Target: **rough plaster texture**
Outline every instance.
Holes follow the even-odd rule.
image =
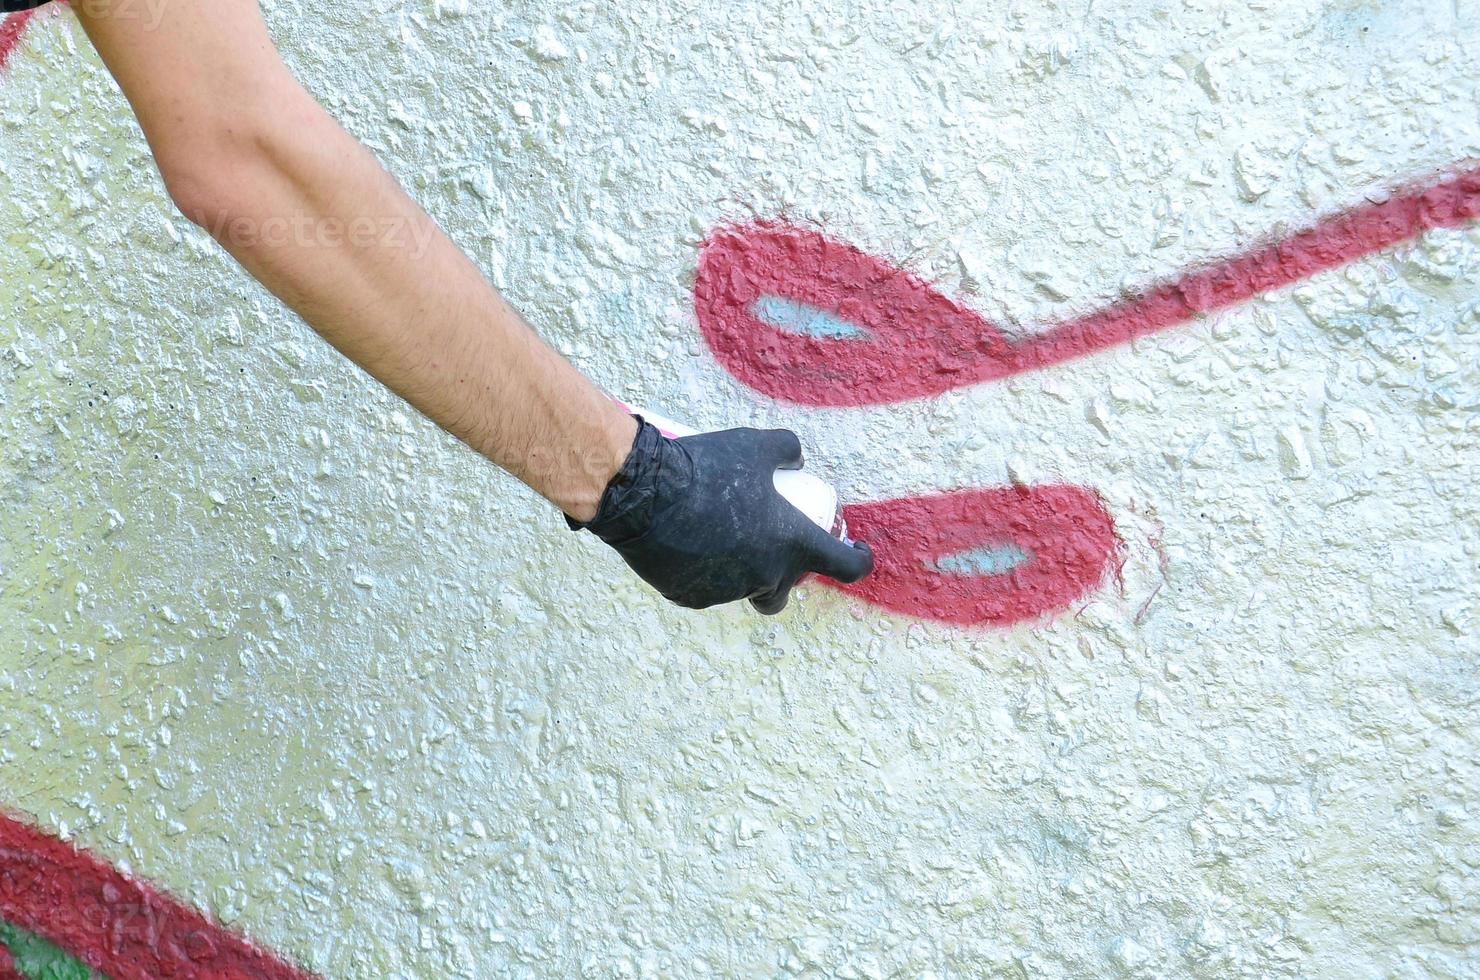
[[[699,424],[787,423],[804,431],[814,462],[854,500],[1051,477],[1100,489],[1126,546],[1122,577],[1049,625],[983,632],[920,624],[814,589],[777,620],[665,609],[599,547],[355,372],[171,211],[124,105],[65,13],[35,22],[0,86],[0,577],[0,801],[82,841],[315,971],[332,976],[1476,976],[1480,944],[1480,840],[1476,764],[1480,231],[1444,231],[1166,335],[1044,372],[882,409],[802,410],[762,400],[730,379],[703,350],[689,300],[698,241],[719,222],[784,215],[912,267],[992,320],[1024,331],[1401,179],[1480,155],[1480,6],[1472,0],[1287,2],[654,4],[267,4],[288,61],[560,346],[608,387]]]

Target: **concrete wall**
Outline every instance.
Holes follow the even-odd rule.
[[[699,425],[786,424],[802,432],[814,466],[857,502],[1018,483],[1090,487],[1115,525],[1118,567],[1052,616],[999,626],[933,622],[811,586],[780,619],[668,609],[593,541],[356,372],[171,210],[126,106],[65,11],[36,18],[0,82],[0,805],[149,879],[306,968],[330,976],[1475,976],[1480,948],[1480,815],[1477,811],[1480,230],[1446,227],[1125,346],[928,397],[824,409],[793,405],[740,384],[705,343],[692,298],[704,238],[731,223],[782,219],[919,274],[952,300],[1017,336],[1087,313],[1132,292],[1480,157],[1480,5],[1473,0],[1067,2],[427,3],[266,6],[286,59],[557,345],[609,389]]]

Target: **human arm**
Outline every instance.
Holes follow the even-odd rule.
[[[75,7],[83,26],[133,107],[173,200],[186,216],[206,229],[250,272],[334,346],[433,420],[577,519],[593,516],[602,491],[631,448],[636,423],[533,332],[464,255],[365,149],[333,120],[290,74],[271,42],[255,0],[172,0],[147,20],[141,4],[93,0]]]
[[[325,339],[440,425],[539,492],[572,518],[602,534],[598,506],[632,495],[612,481],[634,457],[638,424],[540,339],[367,151],[341,128],[295,80],[276,52],[254,0],[173,0],[147,12],[126,0],[90,0],[74,5],[84,28],[132,105],[174,202]],[[662,481],[663,495],[642,511],[649,523],[633,535],[631,507],[623,507],[626,539],[617,549],[642,576],[676,601],[699,606],[751,596],[765,612],[779,609],[793,581],[811,569],[855,578],[867,571],[867,552],[822,544],[778,505],[768,476],[720,486],[716,469],[700,468],[689,482]],[[728,534],[682,532],[714,526],[699,519],[710,501],[738,505]],[[709,570],[709,586],[699,593],[664,586],[687,581],[700,566]],[[714,447],[755,446],[733,436],[709,441]]]

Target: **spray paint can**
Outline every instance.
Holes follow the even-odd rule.
[[[817,525],[844,543],[850,543],[838,493],[834,487],[815,475],[801,470],[777,469],[773,476],[773,483],[778,493]],[[655,413],[618,402],[625,411],[642,416],[666,437],[672,439],[698,434],[697,430]]]

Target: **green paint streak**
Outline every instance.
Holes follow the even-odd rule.
[[[8,949],[20,974],[30,980],[106,980],[103,975],[95,972],[73,957],[41,938],[0,920],[0,944]]]

